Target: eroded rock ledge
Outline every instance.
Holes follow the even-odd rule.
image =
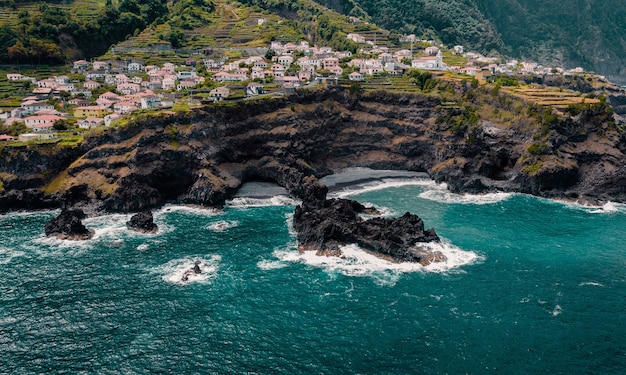
[[[82,221],[86,216],[82,210],[76,209],[64,209],[59,216],[47,223],[45,227],[45,234],[49,237],[53,236],[65,240],[86,240],[92,238],[94,234],[94,231],[87,228],[83,225]]]
[[[133,215],[130,219],[126,224],[128,229],[134,231],[141,233],[150,234],[158,232],[158,226],[154,223],[153,218],[152,212],[148,210]]]
[[[408,212],[398,218],[389,218],[375,217],[367,219],[362,215],[381,215],[375,208],[365,206],[353,200],[343,199],[326,199],[327,188],[318,182],[309,180],[306,189],[309,193],[300,205],[296,207],[293,222],[294,228],[297,232],[298,251],[316,251],[318,255],[341,256],[341,245],[356,244],[373,254],[395,262],[418,262],[426,266],[433,262],[445,261],[446,257],[439,251],[434,251],[420,245],[440,241],[434,229],[425,230],[423,221],[416,215]]]

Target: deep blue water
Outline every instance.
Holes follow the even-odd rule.
[[[127,214],[88,219],[85,225],[96,230],[96,238],[83,243],[45,239],[43,225],[58,212],[0,215],[0,373],[180,373],[339,374],[362,373],[391,374],[575,373],[616,374],[626,371],[626,207],[619,205],[592,208],[543,200],[521,195],[455,196],[430,183],[404,185],[395,183],[361,191],[352,198],[377,206],[396,216],[408,211],[416,213],[443,238],[450,263],[428,268],[387,263],[349,247],[345,261],[298,254],[288,225],[294,205],[232,205],[219,212],[171,206],[154,213],[161,230],[157,235],[141,235],[124,230]],[[180,276],[200,259],[205,272],[183,283]]]

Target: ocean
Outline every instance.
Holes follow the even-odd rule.
[[[58,373],[303,374],[538,374],[614,374],[626,372],[626,205],[610,203],[598,208],[516,194],[456,195],[421,175],[382,175],[358,185],[336,185],[331,195],[348,197],[378,207],[386,215],[399,216],[408,210],[421,216],[427,228],[434,227],[444,242],[437,247],[448,256],[448,262],[427,266],[391,263],[367,254],[354,245],[344,247],[344,259],[298,253],[290,223],[296,202],[269,187],[273,197],[240,195],[220,210],[170,205],[153,212],[160,232],[149,236],[124,229],[130,215],[109,215],[83,220],[96,234],[92,240],[76,242],[45,238],[42,228],[59,211],[6,214],[0,217],[0,374]],[[199,260],[202,273],[186,272]]]

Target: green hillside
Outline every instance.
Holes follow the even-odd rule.
[[[74,0],[58,2],[25,1],[5,0],[0,3],[0,62],[16,64],[60,64],[75,58],[85,56],[96,56],[105,52],[110,45],[131,35],[136,34],[161,17],[167,17],[169,11],[167,3],[157,0]]]
[[[19,64],[62,64],[81,57],[89,58],[106,54],[121,57],[140,58],[160,56],[216,48],[254,48],[267,47],[271,41],[297,42],[304,39],[339,49],[356,51],[358,46],[344,38],[348,33],[357,32],[376,40],[379,45],[395,46],[398,37],[371,24],[353,22],[346,16],[325,7],[311,0],[289,0],[285,1],[263,0],[177,0],[170,2],[154,0],[74,0],[59,2],[51,2],[0,0],[0,63]]]
[[[572,68],[578,66],[607,76],[617,82],[626,83],[626,36],[623,32],[626,28],[626,2],[619,0],[574,0],[566,2],[555,0],[317,0],[322,4],[345,13],[369,18],[382,27],[402,33],[414,33],[421,37],[438,39],[449,45],[461,44],[472,50],[487,54],[499,53],[514,58],[531,59],[543,64]]]
[[[38,1],[0,0],[0,63],[19,64],[62,64],[77,58],[101,56],[113,45],[117,54],[181,50],[191,51],[208,48],[262,48],[273,40],[296,41],[306,38],[317,44],[355,51],[359,47],[345,39],[346,34],[356,32],[381,45],[397,46],[399,34],[414,34],[422,38],[439,40],[450,46],[461,44],[470,50],[489,55],[534,60],[543,64],[568,68],[581,66],[586,70],[605,75],[615,82],[626,83],[626,35],[622,32],[626,27],[626,2],[618,0],[574,0],[567,3],[555,0],[258,0],[175,0],[167,2],[156,0],[80,0]]]
[[[474,0],[483,14],[494,24],[507,48],[506,52],[515,56],[532,58],[542,62],[560,63],[569,67],[581,66],[588,70],[592,70],[605,75],[614,80],[626,83],[626,20],[626,2],[619,0],[575,0],[566,2],[555,0]]]

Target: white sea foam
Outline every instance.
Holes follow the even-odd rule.
[[[77,241],[73,240],[64,240],[53,237],[47,237],[43,235],[34,238],[27,243],[22,245],[23,248],[33,252],[41,256],[75,256],[83,253],[86,251],[94,248],[95,241],[94,239]]]
[[[569,209],[583,211],[592,214],[626,214],[626,204],[614,202],[610,201],[601,206],[595,205],[590,205],[586,203],[582,203],[569,201],[546,199],[548,198],[534,197],[537,199],[543,200],[547,202],[564,206]]]
[[[622,213],[626,213],[626,205],[609,201],[602,206],[598,207],[589,208],[588,212],[594,214],[609,214]]]
[[[395,283],[401,274],[414,272],[437,273],[455,272],[461,267],[482,260],[481,256],[471,251],[465,251],[445,241],[441,243],[429,243],[424,246],[430,251],[441,251],[447,258],[446,262],[433,263],[427,266],[423,266],[418,263],[395,263],[378,257],[361,249],[355,245],[341,247],[342,257],[328,256],[319,256],[313,251],[306,251],[301,253],[292,249],[281,250],[274,253],[282,262],[300,262],[311,266],[320,267],[329,272],[333,273],[337,272],[347,276],[371,276],[384,283]]]
[[[166,204],[166,205],[157,210],[154,211],[154,215],[162,215],[166,213],[173,212],[180,212],[193,215],[204,216],[213,216],[218,215],[223,213],[223,211],[217,208],[212,207],[194,206],[178,204]]]
[[[162,280],[170,283],[183,285],[191,283],[199,283],[204,284],[208,283],[216,276],[221,259],[220,255],[208,254],[210,255],[193,256],[171,260],[165,264],[153,270],[154,273],[161,275]],[[202,272],[198,274],[189,271],[193,269],[195,261],[199,261],[199,266]],[[185,275],[189,278],[185,281],[183,280]]]
[[[149,245],[147,244],[142,244],[136,247],[138,248],[135,248],[139,251],[147,251],[149,249]]]
[[[358,184],[343,188],[344,189],[329,192],[328,196],[331,198],[343,198],[364,193],[382,190],[390,188],[406,186],[420,186],[428,188],[441,188],[446,189],[447,185],[445,184],[438,184],[432,180],[419,177],[414,178],[389,178]]]
[[[14,258],[21,257],[25,256],[27,254],[25,252],[18,250],[13,250],[8,248],[4,248],[0,247],[0,264],[5,265],[10,263]]]
[[[273,260],[262,260],[258,262],[257,263],[258,268],[262,269],[263,270],[267,270],[278,269],[283,268],[288,266],[289,265],[285,262]]]
[[[222,220],[208,225],[207,224],[206,228],[213,231],[224,231],[238,226],[240,222],[236,221],[224,221]]]
[[[582,282],[577,285],[582,286],[597,286],[604,287],[604,285],[600,283],[591,281],[589,282]]]
[[[243,208],[250,207],[257,207],[280,206],[294,206],[299,204],[299,201],[287,196],[281,195],[266,198],[238,197],[235,198],[226,202],[226,206],[231,207]]]
[[[557,304],[552,312],[551,311],[552,316],[556,317],[562,313],[562,309],[560,305]]]
[[[421,198],[443,203],[458,204],[474,204],[478,205],[493,204],[509,199],[514,193],[506,193],[502,192],[481,194],[456,194],[444,189],[438,188],[425,191],[417,195]]]

